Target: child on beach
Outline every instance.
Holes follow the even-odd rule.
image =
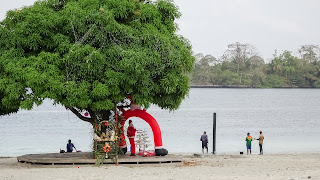
[[[246,140],[247,154],[248,156],[249,152],[249,150],[251,155],[251,148],[252,136],[251,138],[249,131],[247,134]]]

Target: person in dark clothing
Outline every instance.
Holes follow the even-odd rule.
[[[204,148],[206,148],[208,154],[208,136],[206,135],[206,131],[203,132],[205,133],[201,136],[200,141],[202,141],[202,153],[204,153]]]
[[[73,143],[72,144],[70,138],[68,141],[67,148],[67,152],[73,152],[73,148],[75,148],[76,152],[77,150]]]

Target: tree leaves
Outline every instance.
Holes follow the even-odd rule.
[[[30,109],[34,102],[41,103],[42,99],[49,98],[67,107],[73,107],[78,110],[93,110],[98,117],[101,112],[109,110],[117,103],[131,94],[138,104],[154,103],[163,108],[176,109],[189,90],[188,75],[193,68],[194,60],[189,42],[185,39],[175,34],[177,28],[174,20],[181,15],[173,2],[168,0],[153,1],[121,0],[45,0],[36,2],[33,6],[26,7],[17,11],[9,11],[5,20],[0,23],[0,79],[0,90],[2,107],[6,107],[15,111],[18,106]]]

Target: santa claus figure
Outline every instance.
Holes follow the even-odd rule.
[[[133,125],[132,120],[129,120],[129,126],[127,130],[127,136],[128,136],[131,147],[131,156],[135,156],[135,143],[134,141],[136,130]]]

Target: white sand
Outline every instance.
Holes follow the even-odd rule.
[[[87,165],[61,165],[57,166],[47,165],[36,165],[17,163],[16,158],[0,158],[0,180],[40,179],[56,179],[69,180],[88,179],[92,180],[105,179],[137,179],[141,180],[158,179],[174,180],[179,179],[201,179],[205,180],[212,179],[280,179],[288,180],[301,179],[316,179],[320,180],[320,154],[303,154],[289,155],[284,155],[221,155],[210,155],[201,157],[183,156],[184,164],[178,164],[126,165],[105,165],[98,167]]]

